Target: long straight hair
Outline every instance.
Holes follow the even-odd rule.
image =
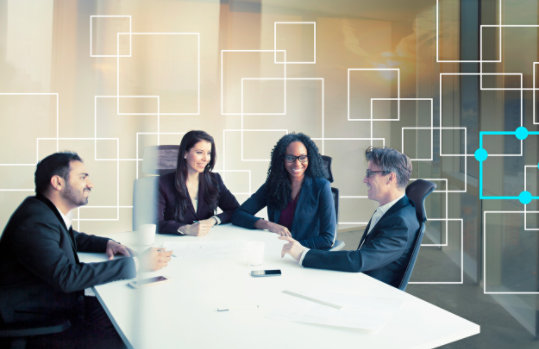
[[[210,161],[206,166],[203,173],[199,173],[199,197],[206,202],[209,208],[213,211],[217,208],[218,196],[218,192],[217,183],[214,182],[210,173],[215,165],[216,155],[215,143],[213,137],[204,131],[198,130],[193,130],[186,133],[181,140],[179,147],[176,172],[175,181],[175,188],[177,192],[176,208],[175,213],[175,219],[182,222],[191,201],[186,185],[188,166],[185,156],[194,145],[201,141],[206,141],[211,143],[211,157]]]

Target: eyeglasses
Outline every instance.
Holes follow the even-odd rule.
[[[302,155],[298,156],[290,155],[285,155],[285,161],[289,163],[293,163],[297,161],[295,160],[299,160],[300,163],[304,163],[308,161],[308,155]]]
[[[382,175],[386,175],[392,172],[390,171],[381,170],[377,171],[373,171],[369,169],[367,169],[365,174],[366,178],[370,178],[371,177],[375,174],[377,173],[381,173]]]

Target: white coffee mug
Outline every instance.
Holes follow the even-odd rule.
[[[156,225],[154,224],[143,224],[138,227],[137,232],[138,243],[141,245],[150,245],[154,243],[156,232]]]
[[[261,241],[250,241],[245,244],[245,253],[247,264],[252,267],[256,266],[260,266],[263,264],[264,256],[264,250],[265,244]]]

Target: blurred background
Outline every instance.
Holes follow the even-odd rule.
[[[162,144],[178,144],[185,131],[201,128],[215,137],[218,157],[216,168],[241,203],[264,182],[271,150],[276,141],[286,132],[303,132],[314,138],[321,152],[333,158],[334,187],[340,188],[339,237],[353,250],[377,204],[366,199],[364,150],[369,146],[390,146],[406,153],[413,161],[413,178],[430,179],[439,187],[427,200],[428,226],[416,267],[407,291],[481,325],[481,334],[447,346],[453,348],[538,347],[539,323],[539,188],[538,134],[519,139],[514,132],[520,126],[537,133],[539,121],[536,110],[536,70],[538,58],[539,1],[535,0],[196,0],[102,0],[0,0],[0,223],[2,227],[23,198],[33,194],[33,173],[38,160],[57,150],[76,150],[85,162],[95,186],[88,205],[75,211],[75,229],[98,234],[132,230],[133,180],[146,175],[143,164],[146,147]],[[488,158],[480,165],[474,154],[479,147],[487,150]],[[525,205],[517,197],[526,190],[534,198]]]

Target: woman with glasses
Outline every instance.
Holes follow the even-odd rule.
[[[158,233],[201,236],[207,234],[214,225],[229,222],[234,211],[239,205],[236,199],[224,184],[219,174],[212,172],[216,159],[215,139],[205,132],[193,130],[185,134],[180,143],[176,171],[159,177],[158,209]],[[217,207],[221,208],[223,212],[219,215],[214,214]]]
[[[232,224],[252,229],[265,229],[282,236],[290,236],[297,240],[304,246],[309,248],[326,250],[332,247],[335,240],[336,220],[335,208],[329,182],[324,177],[321,158],[316,145],[307,135],[300,133],[292,133],[284,136],[278,141],[271,153],[271,161],[266,181],[254,194],[237,209],[232,218]],[[265,207],[267,207],[269,221],[253,215]]]

